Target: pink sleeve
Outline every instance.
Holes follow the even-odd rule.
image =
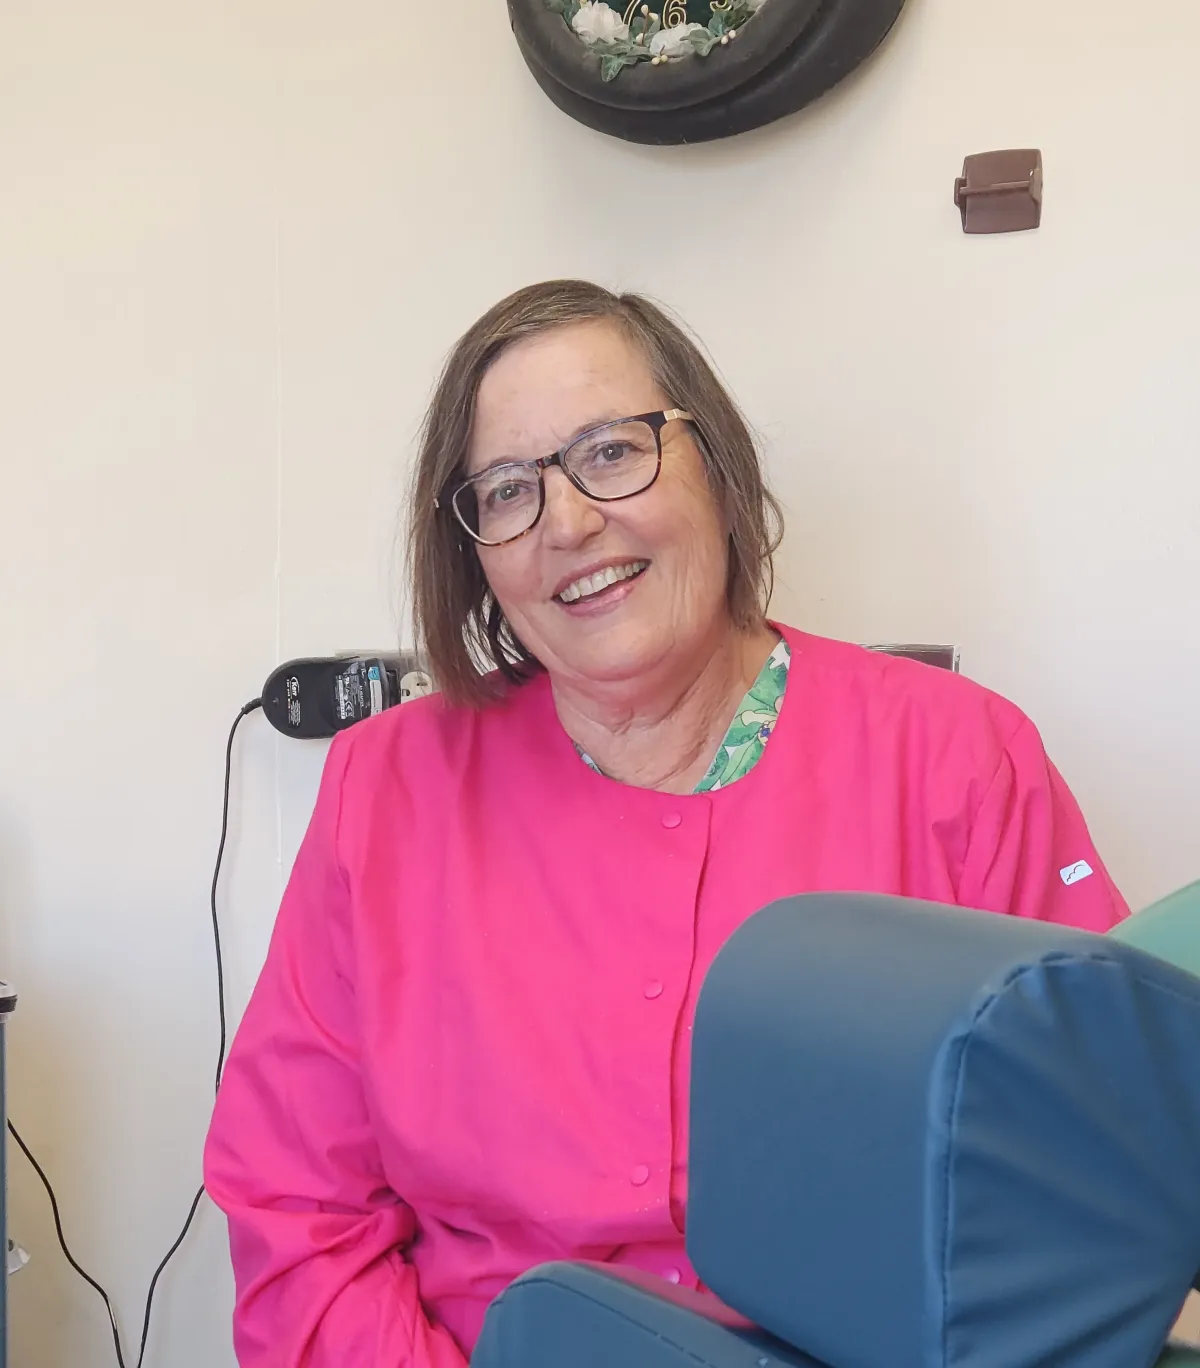
[[[388,1186],[364,1096],[358,1052],[347,882],[336,857],[337,826],[348,747],[343,736],[331,748],[312,819],[291,874],[265,966],[230,1054],[206,1146],[205,1181],[211,1197],[228,1216],[236,1289],[234,1340],[240,1368],[464,1368],[465,1358],[444,1328],[432,1326],[422,1312],[415,1272],[402,1253],[415,1234],[413,1213]]]
[[[1075,800],[1047,756],[1036,728],[1026,719],[1010,740],[974,819],[959,887],[960,905],[1034,918],[1103,933],[1128,914],[1128,909],[1101,862]]]

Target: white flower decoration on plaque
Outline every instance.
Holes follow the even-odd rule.
[[[681,24],[676,26],[662,29],[651,38],[648,44],[652,57],[668,61],[677,60],[694,53],[695,49],[690,34],[707,31],[702,24]]]
[[[619,13],[602,0],[587,0],[580,7],[571,21],[572,29],[588,44],[622,42],[629,38],[630,30]]]
[[[768,0],[709,0],[710,19],[707,24],[688,21],[687,0],[658,0],[662,10],[652,10],[650,3],[628,0],[623,14],[602,0],[544,0],[548,7],[560,15],[573,32],[598,58],[601,77],[605,82],[615,79],[623,68],[646,62],[659,67],[686,56],[706,57],[716,46],[726,47],[736,38],[741,26],[753,19]]]

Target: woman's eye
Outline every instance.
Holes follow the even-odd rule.
[[[526,492],[526,486],[518,482],[506,482],[494,488],[487,496],[487,501],[490,506],[495,506],[516,500]]]
[[[613,464],[625,458],[629,453],[629,443],[609,442],[602,445],[595,450],[593,458],[602,463]]]

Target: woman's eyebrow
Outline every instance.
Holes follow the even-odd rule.
[[[579,425],[555,451],[563,450],[589,431],[615,421],[620,421],[625,415],[615,413],[609,416],[594,417]],[[494,469],[509,465],[523,465],[539,457],[528,457],[524,458],[510,455],[495,458],[471,473],[473,475],[482,474]],[[545,455],[554,454],[548,451]]]
[[[507,466],[528,464],[530,459],[537,458],[520,458],[513,456],[504,456],[493,460],[473,471],[469,471],[469,477],[486,473],[489,471]]]

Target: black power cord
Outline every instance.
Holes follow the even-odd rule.
[[[227,1031],[223,958],[217,902],[219,878],[227,838],[231,781],[232,751],[237,728],[245,717],[262,706],[262,698],[257,698],[243,706],[231,726],[226,745],[221,828],[210,894],[210,906],[215,955],[219,1021],[219,1049],[214,1090],[219,1090],[227,1049]],[[126,1368],[119,1330],[110,1297],[102,1285],[85,1270],[74,1257],[65,1238],[58,1201],[51,1180],[10,1120],[8,1130],[45,1188],[50,1202],[58,1242],[69,1265],[99,1296],[104,1303],[111,1329],[118,1368]],[[202,1185],[194,1197],[181,1231],[155,1270],[148,1289],[136,1368],[142,1368],[148,1340],[154,1296],[160,1277],[188,1234],[204,1194]]]
[[[263,706],[263,699],[259,696],[242,706],[230,729],[226,745],[221,828],[210,893],[210,910],[214,944],[219,1016],[219,1049],[214,1082],[214,1093],[219,1091],[227,1050],[227,1028],[223,956],[217,902],[218,883],[227,839],[230,798],[232,751],[237,729],[243,719]]]

